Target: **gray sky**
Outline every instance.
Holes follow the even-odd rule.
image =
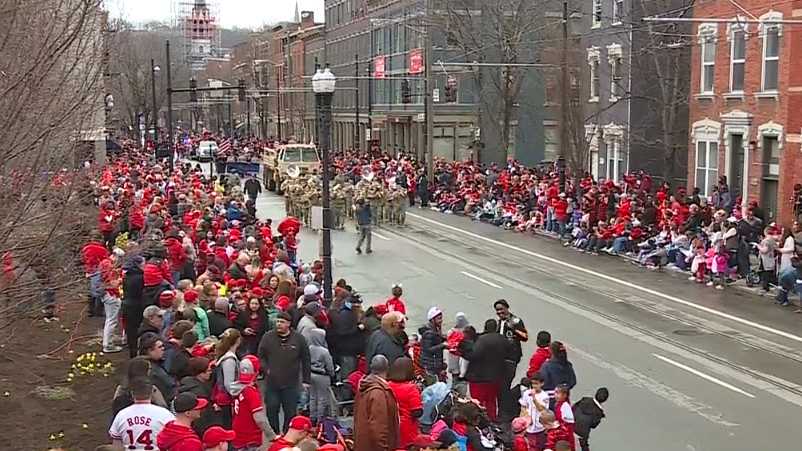
[[[220,23],[227,28],[234,27],[257,28],[265,24],[271,24],[284,20],[292,20],[294,15],[296,0],[210,0],[216,1],[220,7]],[[169,22],[171,12],[171,3],[175,0],[106,0],[106,6],[113,17],[120,17],[135,23],[141,23],[153,20]],[[297,0],[299,10],[311,10],[315,12],[315,18],[318,23],[323,21],[323,14],[324,0]]]

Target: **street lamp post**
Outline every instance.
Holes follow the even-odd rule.
[[[156,101],[156,86],[155,84],[156,76],[160,71],[160,66],[155,65],[154,59],[151,59],[151,74],[152,94],[153,116],[152,121],[154,132],[154,146],[158,147],[158,129],[157,131],[158,122],[157,117],[158,117]]]
[[[312,89],[315,94],[317,114],[320,134],[318,140],[321,151],[322,177],[322,255],[324,270],[323,288],[324,292],[325,305],[329,305],[332,300],[332,264],[331,231],[330,196],[330,181],[331,177],[330,170],[331,166],[330,161],[332,101],[336,83],[336,78],[327,65],[324,70],[318,69],[312,80]]]

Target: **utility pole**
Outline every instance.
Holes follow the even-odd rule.
[[[371,66],[373,63],[372,57],[366,69],[368,76],[368,129],[366,134],[366,150],[371,151],[371,143],[374,137],[373,136],[372,108],[373,106],[373,75],[371,71]],[[368,137],[371,139],[367,139]]]
[[[168,39],[166,42],[166,72],[167,80],[168,102],[167,122],[168,132],[168,139],[169,159],[168,168],[172,171],[174,162],[175,154],[173,132],[173,119],[172,112],[173,108],[172,101],[172,89],[171,66],[170,43]]]
[[[247,136],[250,140],[251,134],[251,114],[250,101],[250,97],[246,97],[247,122]]]
[[[277,92],[277,137],[278,141],[281,141],[282,132],[281,109],[281,101],[282,99],[280,89],[280,73],[278,70],[276,74]]]
[[[354,82],[355,86],[355,117],[354,140],[354,147],[356,151],[359,151],[361,147],[360,144],[361,135],[360,130],[360,106],[359,83],[359,57],[358,52],[355,56],[355,78]]]
[[[562,29],[561,66],[561,119],[560,123],[561,149],[561,156],[565,156],[570,145],[569,130],[570,108],[569,78],[568,67],[568,38],[569,34],[568,25],[569,16],[568,11],[568,0],[563,0]]]
[[[151,59],[151,74],[152,94],[153,116],[152,120],[154,132],[154,150],[158,149],[158,117],[156,101],[156,94],[155,77],[157,69],[155,64],[154,59]]]
[[[433,132],[433,93],[432,66],[431,61],[433,56],[432,45],[432,38],[429,25],[432,4],[431,0],[427,0],[425,15],[426,19],[425,38],[424,60],[425,64],[425,93],[424,100],[426,131],[426,165],[427,176],[430,181],[433,180],[434,173]]]

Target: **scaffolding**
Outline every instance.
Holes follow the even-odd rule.
[[[193,73],[203,71],[206,67],[208,59],[222,56],[221,41],[221,29],[219,25],[220,9],[218,0],[173,0],[171,5],[172,19],[172,25],[181,32],[181,46],[183,59],[190,67]]]

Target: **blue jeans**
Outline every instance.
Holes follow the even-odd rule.
[[[626,250],[629,241],[629,237],[619,237],[614,239],[612,247],[612,251],[615,253],[620,253]]]
[[[797,284],[797,271],[793,268],[789,268],[780,273],[778,281],[778,288],[775,299],[779,304],[785,304],[789,302],[788,297],[789,291],[795,290],[802,300],[802,284]]]
[[[290,421],[297,413],[297,409],[300,396],[300,387],[297,386],[282,388],[273,387],[268,384],[265,389],[264,398],[267,417],[271,427],[277,434],[281,434],[287,430]],[[283,424],[279,425],[279,412],[283,410]]]

